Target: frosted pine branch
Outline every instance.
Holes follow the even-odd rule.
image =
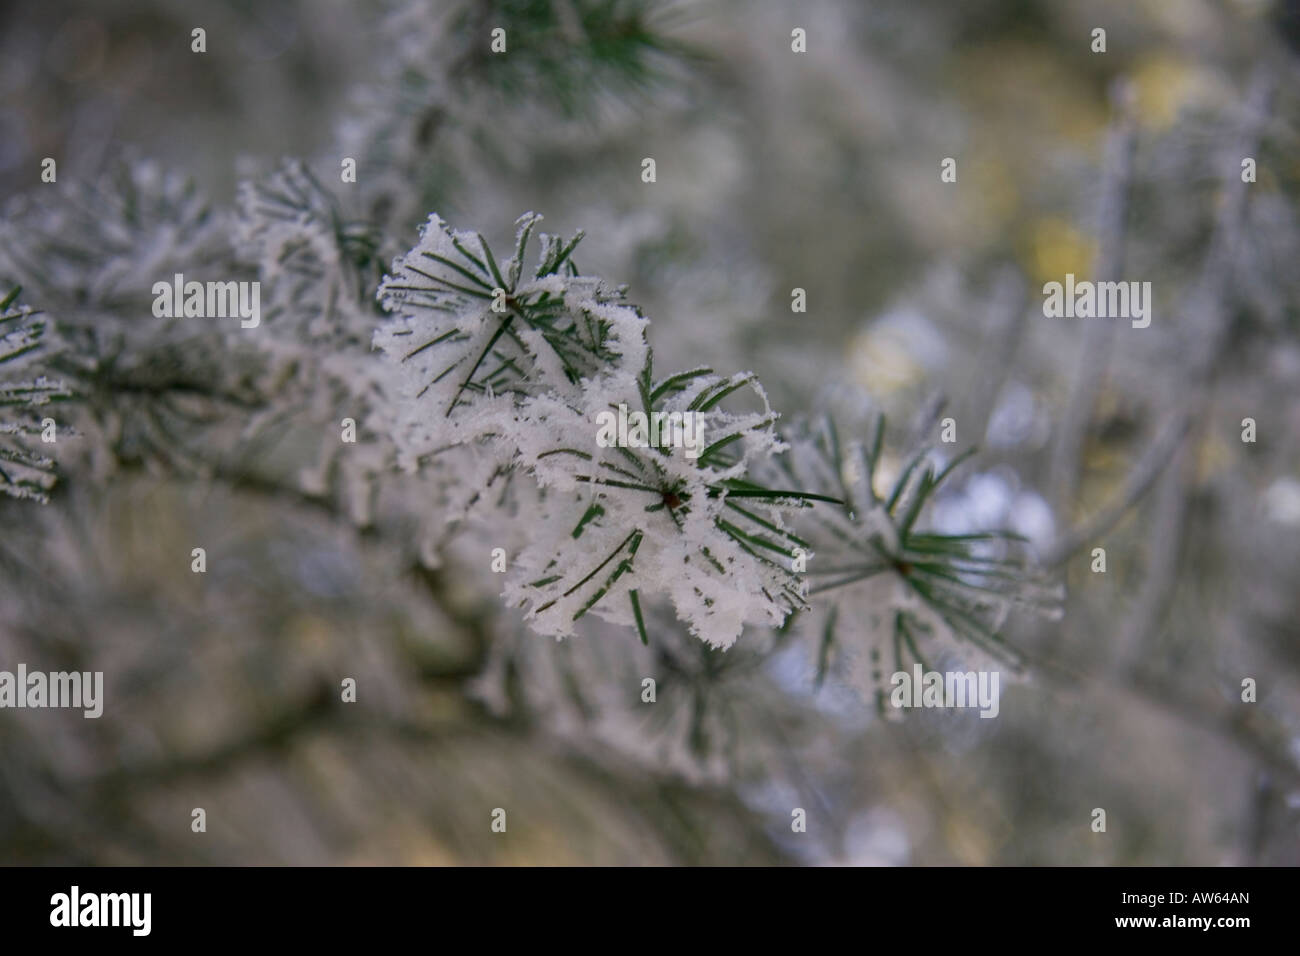
[[[46,416],[47,406],[73,397],[66,385],[44,372],[41,360],[47,358],[47,326],[43,314],[16,302],[21,290],[17,286],[0,299],[0,491],[9,496],[45,502],[55,481],[55,461],[41,450],[43,437],[53,420]]]

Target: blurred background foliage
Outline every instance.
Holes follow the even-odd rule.
[[[109,705],[99,722],[71,712],[0,711],[0,861],[8,863],[467,863],[1296,864],[1300,858],[1300,254],[1296,4],[1251,0],[936,0],[431,2],[75,0],[6,5],[0,15],[0,199],[96,178],[121,157],[146,156],[191,178],[218,208],[231,205],[239,181],[299,156],[332,183],[343,155],[358,158],[357,211],[386,235],[385,255],[407,248],[430,210],[508,247],[506,226],[532,208],[559,234],[585,228],[581,268],[622,283],[651,318],[657,363],[756,371],[781,411],[866,403],[901,425],[888,456],[898,470],[907,430],[926,431],[941,406],[980,453],[936,505],[930,521],[951,531],[990,524],[1024,533],[1068,588],[1063,621],[1015,621],[1011,634],[1032,660],[1031,679],[1004,692],[999,719],[919,711],[894,724],[834,679],[815,687],[816,649],[749,633],[732,652],[709,652],[661,620],[653,647],[604,665],[599,642],[636,641],[615,629],[558,644],[525,632],[463,553],[430,570],[401,536],[349,521],[336,501],[241,472],[199,481],[143,454],[111,465],[75,450],[49,506],[0,500],[0,664],[105,670]],[[1156,289],[1150,329],[1042,317],[1041,283],[1113,270]],[[637,716],[642,675],[661,680],[653,717]],[[509,54],[487,54],[492,27],[507,28]],[[338,704],[341,677],[358,679],[358,704]],[[1258,182],[1241,189],[1241,157],[1258,158]],[[59,184],[38,182],[44,156],[58,158]],[[190,548],[207,547],[209,573],[190,573]],[[809,833],[790,833],[790,808],[808,809]],[[207,809],[208,833],[190,833],[190,808]],[[489,832],[494,807],[509,811],[508,835]],[[1240,703],[1241,678],[1259,681],[1258,703]],[[1107,574],[1089,571],[1091,548],[1107,548]],[[957,184],[939,181],[942,158],[957,158]],[[207,29],[207,54],[189,52],[193,27]],[[1092,808],[1107,809],[1108,833],[1090,832]],[[807,290],[807,314],[790,312],[792,288]],[[791,53],[792,28],[807,30],[808,53]],[[1246,416],[1258,420],[1258,443],[1239,440]],[[658,182],[641,183],[644,156],[656,158]],[[1107,52],[1090,52],[1093,28],[1106,28]]]

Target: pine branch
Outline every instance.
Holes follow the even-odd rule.
[[[45,503],[58,475],[54,459],[37,449],[51,438],[50,427],[57,429],[57,422],[49,416],[48,405],[71,400],[73,395],[63,382],[48,376],[42,363],[51,357],[44,314],[17,302],[22,288],[15,286],[0,298],[0,492],[10,496]],[[71,434],[65,423],[64,434]]]

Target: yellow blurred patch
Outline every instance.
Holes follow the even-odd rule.
[[[1049,218],[1036,221],[1029,229],[1029,255],[1031,272],[1039,283],[1061,280],[1069,272],[1080,278],[1085,278],[1090,275],[1096,252],[1096,242],[1066,220],[1058,218]]]
[[[925,369],[911,356],[903,330],[893,327],[876,327],[864,330],[854,337],[850,345],[850,366],[855,381],[878,396],[901,390],[921,382]]]
[[[1034,166],[1034,144],[1039,136],[1056,144],[1063,140],[1082,147],[1095,142],[1106,124],[1106,113],[1077,72],[1064,65],[1062,59],[1040,45],[1020,40],[1003,40],[986,43],[955,55],[952,69],[954,85],[969,108],[985,117],[985,127],[981,134],[990,148],[1020,156],[1023,165]]]
[[[363,844],[343,857],[343,864],[351,866],[387,866],[440,867],[464,865],[468,862],[438,840],[423,826],[411,819],[401,818],[394,822],[382,827],[376,832],[368,834]]]
[[[983,228],[991,228],[1008,224],[1019,209],[1020,196],[1014,171],[1000,158],[993,155],[981,155],[973,161],[971,173],[975,188],[969,192],[969,201],[978,209],[978,214],[970,218],[981,223]]]
[[[329,657],[332,644],[332,629],[325,619],[310,613],[304,613],[295,616],[289,623],[288,632],[302,660],[321,661]]]
[[[1197,74],[1195,68],[1180,60],[1164,54],[1158,54],[1141,59],[1134,70],[1132,79],[1135,93],[1136,117],[1142,126],[1155,131],[1163,131],[1172,126],[1183,106],[1190,102],[1197,85]]]
[[[1236,462],[1228,444],[1217,434],[1207,433],[1196,449],[1196,482],[1200,484],[1230,467]]]
[[[945,839],[953,855],[965,866],[987,866],[991,861],[991,842],[983,827],[966,818],[954,815],[945,820],[944,833]]]

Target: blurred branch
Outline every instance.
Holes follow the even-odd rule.
[[[1105,535],[1150,489],[1182,444],[1191,424],[1191,417],[1184,411],[1178,411],[1164,425],[1125,479],[1111,502],[1088,519],[1061,536],[1041,559],[1047,566],[1056,566],[1064,562],[1082,547]]]
[[[1067,517],[1077,492],[1080,465],[1087,438],[1087,431],[1105,373],[1114,323],[1094,321],[1085,323],[1082,344],[1068,393],[1064,415],[1052,452],[1049,470],[1049,484],[1058,513]],[[1134,92],[1128,80],[1118,80],[1111,87],[1111,104],[1115,114],[1107,139],[1099,208],[1097,263],[1093,271],[1095,282],[1119,281],[1123,258],[1124,230],[1135,140]]]
[[[176,754],[144,763],[119,765],[91,781],[87,787],[101,798],[110,800],[131,790],[170,783],[181,778],[223,773],[245,760],[269,751],[273,752],[287,746],[305,730],[320,725],[336,713],[334,689],[322,684],[307,698],[287,704],[277,713],[261,719],[253,732],[240,735],[206,750],[190,754]]]
[[[1210,732],[1234,746],[1244,754],[1268,767],[1291,786],[1300,785],[1300,769],[1291,757],[1286,734],[1282,728],[1268,728],[1253,708],[1238,706],[1222,696],[1188,692],[1162,676],[1136,672],[1117,675],[1072,662],[1040,660],[1034,662],[1035,673],[1063,692],[1080,692],[1082,685],[1110,688],[1119,691],[1136,702],[1156,708],[1184,723]]]
[[[1225,177],[1224,197],[1201,275],[1201,281],[1187,310],[1191,318],[1187,335],[1190,369],[1177,385],[1177,395],[1169,394],[1169,405],[1186,407],[1189,421],[1202,421],[1209,399],[1209,383],[1227,329],[1226,300],[1245,215],[1247,185],[1234,167]],[[1163,473],[1155,495],[1155,524],[1147,536],[1148,572],[1134,603],[1130,609],[1111,653],[1115,668],[1131,671],[1141,658],[1143,646],[1167,609],[1177,577],[1186,514],[1187,470],[1191,457],[1188,445],[1180,442],[1169,466]],[[1250,85],[1244,117],[1229,155],[1255,156],[1267,116],[1274,83],[1270,66],[1258,67]]]
[[[968,402],[974,426],[970,433],[978,439],[987,433],[989,421],[1001,392],[1014,365],[1014,359],[1024,336],[1023,332],[1029,315],[1030,299],[1028,286],[1014,270],[1008,269],[998,275],[994,290],[995,326],[984,339],[968,388]]]

